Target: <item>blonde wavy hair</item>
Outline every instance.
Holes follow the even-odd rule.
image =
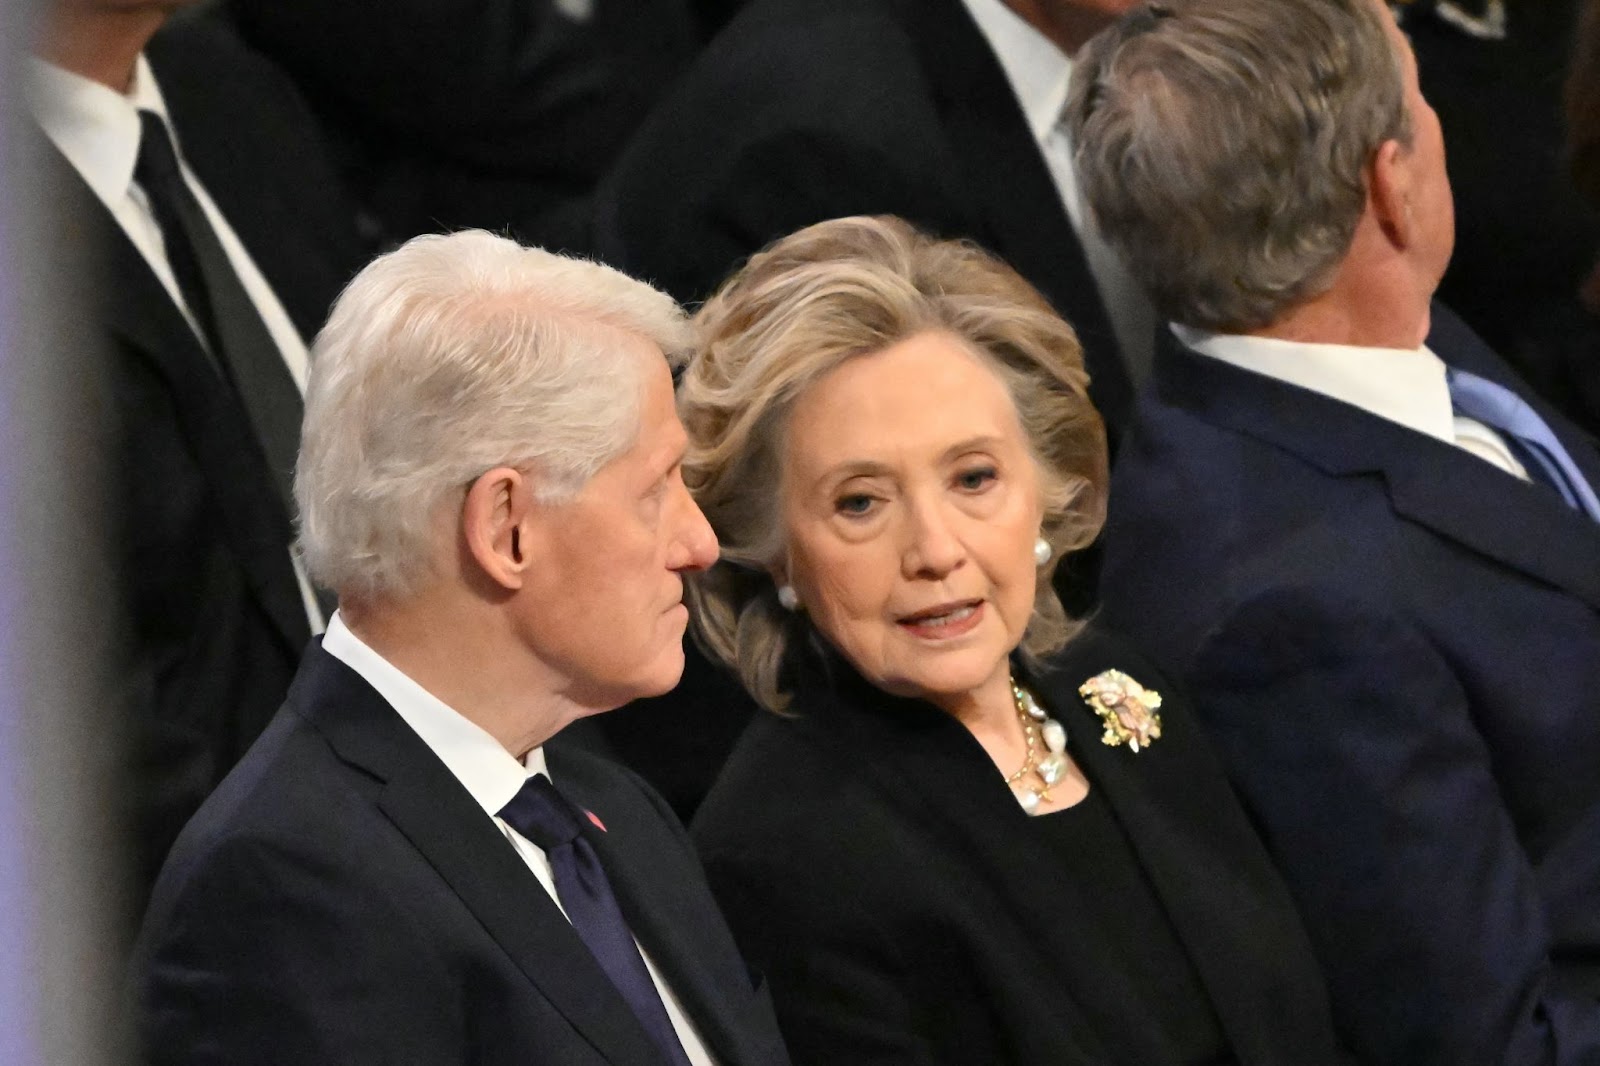
[[[677,407],[690,440],[683,467],[686,483],[717,533],[722,561],[688,582],[695,637],[710,656],[733,667],[758,703],[780,713],[789,702],[780,682],[789,650],[814,635],[803,612],[789,612],[779,605],[770,571],[785,551],[779,511],[784,430],[795,402],[812,384],[849,359],[877,352],[920,333],[940,330],[959,339],[988,363],[1009,390],[1041,476],[1044,536],[1055,552],[1040,574],[1034,610],[1020,648],[1030,658],[1059,650],[1082,624],[1068,618],[1049,580],[1060,557],[1091,544],[1104,521],[1108,453],[1102,420],[1088,398],[1081,348],[1072,328],[1010,267],[971,243],[934,239],[895,217],[851,217],[816,224],[779,240],[750,259],[694,316],[695,348],[681,382]]]

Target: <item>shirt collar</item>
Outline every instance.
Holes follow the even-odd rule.
[[[530,775],[548,773],[543,746],[534,748],[521,762],[511,755],[495,738],[417,684],[355,635],[344,623],[336,610],[323,637],[322,648],[360,674],[420,737],[488,814],[495,817],[516,794]]]
[[[1035,141],[1042,145],[1057,125],[1068,96],[1073,61],[1050,40],[999,0],[963,0],[967,8],[997,57],[1020,104]]]
[[[161,116],[171,132],[171,124],[161,92],[145,56],[138,56],[129,92],[125,95],[97,82],[37,58],[31,58],[25,86],[29,107],[41,128],[103,203],[114,204],[126,195],[133,180],[141,133],[138,111],[150,110]]]
[[[1410,350],[1289,341],[1273,338],[1209,333],[1173,323],[1172,331],[1189,348],[1237,367],[1305,388],[1447,443],[1455,443],[1456,435],[1445,365],[1426,345]]]

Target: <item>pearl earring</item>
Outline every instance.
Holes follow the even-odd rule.
[[[1053,554],[1053,550],[1050,544],[1041,536],[1036,539],[1033,546],[1033,555],[1037,566],[1042,567],[1049,562]]]
[[[799,605],[799,597],[791,585],[783,584],[777,588],[777,600],[783,608],[789,611],[795,611]]]

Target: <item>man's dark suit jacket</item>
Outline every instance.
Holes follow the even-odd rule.
[[[249,42],[285,66],[304,90],[341,149],[353,189],[391,232],[403,236],[472,226],[510,233],[525,242],[558,248],[582,242],[592,190],[668,84],[687,67],[700,43],[695,16],[686,0],[476,0],[452,2],[429,0],[226,0],[226,7]]]
[[[660,284],[684,302],[704,299],[745,258],[778,237],[821,220],[859,214],[897,214],[942,237],[973,239],[1009,262],[1072,323],[1084,345],[1094,401],[1114,433],[1128,412],[1131,391],[1112,329],[1061,199],[1001,65],[961,0],[755,0],[723,31],[645,123],[597,195],[594,252],[622,269]],[[754,708],[731,678],[715,670],[691,647],[683,685],[671,695],[610,717],[603,725],[620,751],[687,816],[692,813]],[[1092,567],[1088,555],[1060,577],[1078,606],[1086,605]],[[692,715],[694,731],[679,727]]]
[[[1180,675],[1297,898],[1331,982],[1337,1020],[1364,1061],[1400,1066],[1600,1063],[1600,525],[1566,507],[1550,488],[1521,482],[1469,453],[1323,396],[1173,346],[1160,354],[1153,391],[1144,399],[1112,480],[1103,613]],[[1591,482],[1600,486],[1600,449],[1536,398],[1454,317],[1436,307],[1429,345],[1445,362],[1501,382],[1526,396],[1554,428]]]
[[[110,537],[121,583],[115,605],[126,640],[127,661],[120,670],[134,755],[131,805],[137,833],[138,893],[142,895],[184,822],[264,727],[285,694],[310,630],[289,559],[292,525],[239,398],[219,377],[187,322],[134,246],[66,160],[52,156],[78,244],[101,261],[86,289],[106,341]],[[339,289],[364,257],[306,111],[283,76],[204,18],[182,18],[162,30],[146,49],[185,156],[305,337],[314,335]]]
[[[1150,992],[1086,960],[1136,949],[1143,930],[1082,921],[1081,885],[1020,808],[982,747],[954,718],[921,701],[891,698],[838,662],[829,676],[802,670],[790,716],[762,715],[742,739],[692,827],[714,889],[751,963],[768,973],[781,1024],[796,1062],[821,1066],[846,1063],[1054,1066],[1177,1066],[1144,1017],[1162,1009]],[[1289,896],[1180,697],[1122,644],[1090,629],[1029,682],[1070,735],[1069,749],[1122,826],[1198,977],[1240,1065],[1299,1066],[1346,1061],[1334,1040],[1326,989]],[[1163,692],[1162,736],[1144,752],[1103,745],[1099,721],[1076,693],[1079,683],[1111,667]],[[1082,1010],[1082,991],[1091,981],[1126,999],[1126,1024],[1098,1031]]]
[[[469,1064],[519,1066],[658,1066],[659,1053],[562,913],[496,825],[446,767],[369,684],[315,643],[311,646],[284,709],[182,834],[158,880],[134,966],[145,1046],[151,1064]],[[604,823],[584,831],[603,863],[628,923],[723,1066],[781,1066],[787,1061],[768,999],[738,955],[684,832],[658,797],[627,771],[557,742],[546,748],[552,777],[564,794]]]
[[[961,0],[755,0],[719,35],[638,132],[596,198],[595,252],[619,268],[654,281],[685,302],[705,298],[744,258],[778,237],[822,220],[856,214],[896,214],[940,236],[973,239],[1012,264],[1074,325],[1085,348],[1095,403],[1113,427],[1119,427],[1130,403],[1129,384],[1105,310],[1055,185],[1003,69]]]

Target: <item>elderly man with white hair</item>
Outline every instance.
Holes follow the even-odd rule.
[[[605,267],[529,249],[479,231],[418,238],[369,265],[348,287],[315,345],[296,488],[304,559],[316,580],[339,591],[341,609],[307,653],[287,702],[268,730],[185,830],[161,875],[135,958],[141,1034],[151,1063],[691,1064],[762,1065],[787,1062],[769,1003],[738,955],[681,828],[655,793],[627,771],[551,740],[570,722],[673,687],[682,669],[682,574],[710,565],[718,546],[679,476],[685,437],[674,410],[669,364],[685,347],[686,322],[671,298]]]

